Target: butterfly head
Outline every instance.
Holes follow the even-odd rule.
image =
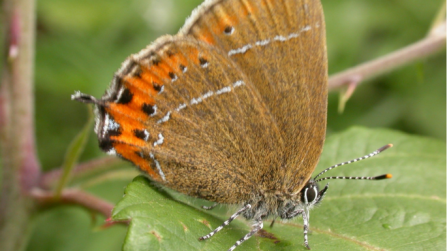
[[[321,202],[328,188],[328,183],[321,191],[318,185],[314,179],[310,179],[297,196],[296,199],[286,202],[283,207],[278,208],[278,216],[282,219],[291,219],[302,214],[304,211],[308,211]]]
[[[358,158],[345,162],[340,163],[330,167],[324,170],[309,180],[306,184],[300,191],[295,199],[285,203],[283,207],[278,208],[278,216],[283,219],[291,219],[297,216],[301,215],[308,218],[309,216],[309,210],[320,203],[324,196],[327,191],[329,184],[326,184],[324,188],[320,190],[318,183],[319,182],[330,179],[344,179],[367,180],[378,180],[391,178],[393,176],[390,174],[385,174],[377,176],[369,177],[350,177],[340,176],[326,177],[318,179],[317,178],[330,170],[343,165],[349,164],[365,159],[372,157],[393,146],[392,144],[388,144],[369,154],[362,157]]]

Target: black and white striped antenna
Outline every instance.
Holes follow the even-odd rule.
[[[380,153],[393,146],[392,144],[388,144],[367,155],[345,162],[340,163],[332,166],[324,170],[318,174],[314,177],[315,182],[318,182],[331,179],[346,179],[367,180],[380,180],[385,179],[392,178],[392,174],[385,174],[377,176],[371,177],[350,177],[338,176],[326,177],[318,179],[316,179],[316,178],[334,168],[348,164],[349,164],[372,157],[379,154]]]

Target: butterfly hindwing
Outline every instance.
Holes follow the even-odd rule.
[[[277,140],[280,136],[272,118],[263,104],[255,86],[229,57],[210,45],[187,37],[166,36],[159,39],[146,49],[128,58],[116,75],[109,92],[102,99],[107,105],[103,109],[101,117],[109,119],[98,134],[105,136],[100,141],[109,143],[109,151],[131,161],[138,166],[157,182],[183,193],[198,197],[225,203],[237,203],[248,198],[259,185],[253,178],[266,163],[274,168],[279,167],[279,162],[275,162],[275,153],[283,151],[284,146]],[[265,179],[280,173],[268,168]]]

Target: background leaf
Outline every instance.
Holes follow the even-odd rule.
[[[384,145],[391,142],[396,146],[375,157],[330,171],[330,176],[372,176],[391,172],[394,176],[391,180],[371,181],[345,180],[332,180],[327,195],[321,205],[311,212],[311,225],[310,246],[315,250],[373,250],[377,249],[396,250],[445,250],[446,180],[446,153],[445,143],[382,129],[371,130],[362,128],[355,128],[332,136],[327,141],[316,173],[331,165],[367,154]],[[169,193],[153,186],[148,180],[141,176],[135,179],[127,188],[123,198],[114,209],[113,216],[115,220],[132,219],[124,246],[124,250],[204,250],[226,250],[237,240],[250,230],[242,221],[234,222],[209,240],[200,242],[196,238],[206,234],[226,220],[229,214],[218,215],[193,207],[205,204],[200,200],[189,201],[185,196],[176,195],[180,201],[174,201]],[[276,222],[272,229],[268,227],[270,221],[266,221],[264,229],[273,234],[277,239],[266,238],[257,236],[244,243],[240,250],[304,250],[303,241],[302,219],[298,218],[287,222]],[[235,208],[228,212],[233,213]]]

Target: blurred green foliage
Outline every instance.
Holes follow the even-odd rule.
[[[114,73],[127,56],[140,50],[163,34],[175,34],[193,8],[199,5],[202,0],[58,0],[39,0],[37,4],[37,18],[38,24],[36,54],[36,127],[38,151],[43,168],[48,170],[61,165],[68,144],[82,128],[87,119],[87,113],[82,104],[70,101],[70,95],[77,90],[100,97],[107,87]],[[409,133],[437,138],[446,141],[446,60],[444,51],[422,61],[407,66],[366,82],[358,88],[349,102],[343,114],[337,112],[338,93],[332,93],[329,98],[328,133],[341,131],[355,125],[392,128]],[[329,66],[329,74],[337,72],[389,53],[419,40],[427,33],[436,14],[442,6],[443,0],[422,1],[418,0],[322,0],[326,18]],[[126,229],[120,225],[104,231],[92,231],[92,225],[88,211],[67,206],[51,210],[37,216],[28,250],[120,250]],[[88,190],[115,203],[122,195],[123,188],[129,181],[115,181],[94,186]],[[83,161],[102,155],[93,136],[87,146]],[[97,224],[103,223],[103,218],[98,218]]]

